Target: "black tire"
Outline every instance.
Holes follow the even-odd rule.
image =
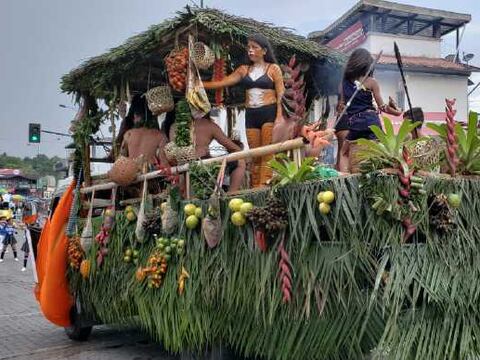
[[[74,305],[70,312],[71,323],[72,325],[64,328],[66,334],[71,340],[76,341],[81,341],[79,342],[87,341],[91,333],[93,326],[82,326],[80,319],[79,313],[77,310],[77,305]]]

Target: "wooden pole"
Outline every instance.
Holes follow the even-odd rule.
[[[264,156],[283,152],[291,150],[303,148],[304,146],[303,138],[297,138],[280,143],[273,144],[237,152],[222,156],[198,161],[197,164],[204,165],[217,163],[221,163],[224,159],[228,162]],[[118,185],[113,182],[86,187],[81,189],[81,193],[89,193],[93,191],[104,190],[108,190]],[[165,170],[159,170],[142,175],[139,175],[134,182],[135,183],[156,178],[158,177],[165,176]],[[188,171],[189,168],[189,164],[183,165],[171,168],[171,175],[179,174]]]

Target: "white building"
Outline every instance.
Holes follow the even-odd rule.
[[[445,98],[457,98],[457,121],[466,121],[468,117],[468,95],[469,77],[472,72],[480,69],[461,63],[461,56],[442,57],[441,48],[443,36],[455,31],[457,36],[457,49],[460,38],[460,29],[471,21],[470,15],[401,4],[379,0],[361,0],[336,21],[324,30],[311,33],[310,38],[346,53],[360,47],[368,49],[374,56],[383,50],[383,54],[380,59],[375,71],[375,76],[379,82],[384,100],[391,95],[404,110],[408,107],[394,52],[394,41],[398,44],[402,57],[408,87],[413,106],[423,107],[426,121],[442,121],[445,117]]]

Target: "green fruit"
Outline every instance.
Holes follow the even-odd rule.
[[[193,214],[199,218],[201,218],[203,214],[202,213],[202,209],[197,207],[195,211],[195,214]]]
[[[324,202],[323,202],[319,204],[319,211],[323,214],[325,215],[329,213],[331,209],[330,205]]]
[[[165,238],[161,238],[161,244],[164,244],[162,245],[167,246],[169,244],[169,240]]]
[[[126,215],[126,217],[129,222],[134,222],[132,221],[136,220],[136,216],[134,212],[127,212]]]
[[[193,204],[186,204],[184,208],[184,212],[186,215],[187,216],[195,215],[196,209],[197,207]]]
[[[139,251],[137,250],[133,250],[133,257],[136,258],[138,257],[139,253]]]
[[[331,191],[325,191],[323,195],[323,202],[325,202],[327,204],[331,204],[335,199],[335,194]]]
[[[115,211],[112,209],[108,209],[106,210],[105,211],[105,217],[114,217],[115,215]]]
[[[185,245],[185,240],[179,240],[177,245],[180,247],[184,247]]]
[[[166,254],[170,254],[172,250],[173,249],[169,246],[165,247],[165,252]]]
[[[321,191],[323,192],[319,192],[317,196],[317,200],[319,203],[324,202],[323,197],[325,193],[326,192]]]
[[[239,211],[235,212],[231,215],[231,222],[235,225],[240,227],[241,226],[245,225],[246,221],[246,219],[244,215]]]
[[[230,210],[234,212],[239,212],[241,207],[244,202],[242,199],[238,198],[233,198],[235,199],[230,200],[229,205]]]
[[[461,202],[461,196],[458,194],[454,193],[450,193],[448,196],[448,201],[449,205],[453,207],[453,208],[457,208],[460,206]]]
[[[138,259],[134,258],[136,259],[133,259],[133,263],[136,265],[138,265]]]
[[[165,245],[161,243],[157,245],[157,248],[161,250],[164,250],[165,246]]]
[[[240,208],[240,212],[244,215],[245,215],[252,210],[254,206],[253,205],[251,202],[246,202],[242,204]]]
[[[152,289],[153,287],[153,283],[149,282],[147,286],[148,286],[148,288]]]
[[[173,244],[177,244],[178,243],[178,239],[177,238],[173,238],[172,240],[171,238],[171,243]]]
[[[131,257],[133,252],[132,251],[131,249],[127,249],[125,252],[125,256],[127,257]]]
[[[170,245],[171,249],[175,250],[174,249],[177,247],[177,244],[172,242]]]
[[[123,260],[125,261],[123,262],[129,263],[131,261],[131,257],[129,256],[124,256]]]
[[[192,215],[188,216],[185,222],[188,229],[192,230],[196,228],[197,227],[199,223],[199,219],[195,215]]]

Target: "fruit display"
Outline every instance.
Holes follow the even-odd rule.
[[[220,56],[215,59],[213,66],[213,72],[212,81],[220,81],[224,79],[226,75],[226,62],[223,56]],[[223,97],[224,88],[220,88],[215,91],[215,106],[219,106],[223,105],[224,99],[224,95]]]
[[[132,263],[135,265],[139,264],[138,263],[139,252],[137,249],[127,248],[126,248],[124,252],[124,254],[123,261],[126,263]]]
[[[176,104],[175,119],[176,130],[175,133],[175,144],[178,146],[183,147],[191,145],[191,136],[190,132],[191,128],[191,116],[190,109],[187,102],[185,100],[181,100]]]
[[[459,208],[461,203],[461,195],[455,193],[451,193],[449,194],[448,195],[448,201],[449,205],[453,208]]]
[[[159,237],[155,235],[156,247],[160,252],[166,259],[168,261],[174,256],[181,256],[185,254],[185,247],[186,243],[185,240],[177,238],[173,238]]]
[[[70,267],[75,270],[79,270],[81,265],[82,259],[83,259],[85,254],[84,253],[82,246],[81,248],[80,238],[75,236],[69,240],[68,245],[67,251]]]
[[[187,48],[183,48],[181,49],[175,49],[171,51],[169,55],[165,59],[165,63],[167,70],[170,85],[171,85],[174,90],[181,92],[186,89],[186,79],[188,63],[188,59],[189,53]]]
[[[144,228],[146,232],[152,236],[155,234],[157,234],[161,233],[162,229],[161,214],[162,210],[157,208],[156,210],[146,213],[144,223]]]
[[[240,227],[245,225],[247,220],[246,216],[254,207],[252,203],[248,202],[244,202],[244,200],[240,198],[235,198],[230,200],[229,207],[232,212],[230,219],[232,223],[236,226]]]
[[[137,218],[134,208],[131,206],[127,206],[124,211],[124,214],[126,218],[129,222],[134,222]]]
[[[191,105],[196,109],[204,113],[208,113],[211,109],[211,106],[207,95],[204,88],[197,85],[190,87],[187,91],[186,98],[189,104]]]
[[[142,282],[146,279],[148,280],[148,288],[154,289],[158,289],[162,284],[168,269],[168,261],[159,249],[155,249],[148,259],[146,267],[142,267],[138,268],[135,274],[137,281]]]
[[[285,229],[288,225],[288,212],[281,200],[275,197],[269,197],[266,202],[264,207],[255,207],[246,214],[248,220],[252,222],[254,228],[263,230],[270,234],[278,232]],[[241,209],[241,205],[237,208]]]
[[[196,206],[195,204],[189,203],[190,204],[186,204],[184,208],[184,212],[186,217],[185,222],[186,227],[191,230],[195,229],[200,223],[200,219],[202,216],[202,209]]]
[[[80,273],[83,279],[87,279],[89,277],[91,266],[90,260],[86,259],[85,259],[81,262],[80,267]]]
[[[317,197],[317,201],[319,204],[319,211],[324,215],[326,215],[330,213],[331,209],[331,205],[335,200],[335,196],[334,192],[330,191],[323,191],[318,193]]]
[[[434,229],[440,234],[444,234],[455,228],[456,225],[454,212],[452,208],[455,208],[451,204],[450,199],[450,193],[448,197],[444,194],[440,194],[436,195],[431,195],[428,200],[429,212],[430,226]],[[456,201],[456,197],[454,197],[454,205],[456,205]]]
[[[97,265],[99,268],[102,264],[105,256],[107,256],[108,252],[107,244],[108,244],[110,238],[110,234],[114,224],[115,212],[113,208],[109,208],[104,211],[103,223],[100,232],[96,235],[95,240],[99,244],[99,248],[97,252]]]
[[[179,295],[183,295],[185,289],[185,285],[186,281],[190,276],[189,274],[183,266],[182,266],[180,275],[178,281],[178,291]]]

